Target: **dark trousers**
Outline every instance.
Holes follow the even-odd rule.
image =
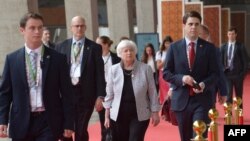
[[[45,113],[40,113],[42,114],[31,114],[30,121],[30,125],[27,134],[24,138],[20,139],[12,138],[12,141],[58,141],[58,139],[57,139],[53,136],[52,132],[49,127],[47,121]]]
[[[93,112],[94,108],[94,103],[93,106],[85,106],[80,104],[80,105],[77,106],[76,111],[75,129],[75,141],[89,141],[89,135],[87,130],[88,128],[89,121]]]
[[[113,134],[114,141],[144,141],[144,137],[149,124],[149,120],[142,121],[138,121],[138,119],[134,119],[136,118],[133,119],[120,121],[121,122],[116,122],[112,121],[114,126],[111,128],[115,127],[114,128],[113,130],[112,128]]]
[[[104,127],[105,117],[105,109],[104,109],[99,112],[98,113],[100,122],[101,130],[101,141],[105,141],[106,136],[107,132],[107,130],[105,126]]]
[[[136,111],[135,104],[131,103],[123,105],[121,105],[117,121],[116,122],[112,121],[112,129],[114,137],[114,141],[144,141],[144,137],[149,124],[149,120],[142,121],[138,121],[138,119]]]
[[[76,95],[76,101],[75,99],[76,104],[75,122],[75,141],[89,141],[89,135],[87,130],[88,128],[89,121],[93,112],[95,103],[95,99],[91,98],[86,98],[88,97],[82,96],[84,95],[81,90],[81,85],[75,85],[77,86],[73,86],[73,91]]]
[[[179,131],[180,135],[181,141],[191,141],[189,140],[197,135],[193,132],[193,125],[194,121],[199,120],[200,120],[204,121],[206,125],[209,123],[208,112],[208,110],[204,108],[196,101],[194,97],[191,97],[189,100],[189,101],[186,108],[182,111],[178,112],[175,111],[176,116],[178,124]],[[206,132],[202,135],[205,135],[202,137],[207,137],[207,129]]]
[[[235,96],[241,98],[242,100],[243,90],[243,78],[241,77],[233,77],[233,78],[229,76],[227,76],[227,88],[229,93],[228,94],[227,98],[227,102],[232,103],[233,103],[233,87],[235,90]],[[240,108],[243,108],[243,104],[242,105],[241,103]]]

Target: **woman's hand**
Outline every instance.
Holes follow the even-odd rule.
[[[162,60],[158,60],[156,66],[157,64],[157,68],[159,71],[162,67],[163,69],[164,63]]]
[[[171,87],[168,91],[167,96],[168,97],[171,99],[172,95],[172,89]],[[167,98],[166,97],[166,99],[167,99]]]
[[[152,120],[152,122],[153,126],[157,126],[159,124],[160,120],[159,113],[157,112],[152,112],[151,116]]]
[[[110,119],[105,117],[104,127],[105,126],[107,128],[111,127],[110,126]]]
[[[110,126],[110,110],[108,107],[105,111],[105,119],[104,126],[107,128],[111,127]]]

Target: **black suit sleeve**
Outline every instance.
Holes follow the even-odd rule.
[[[241,45],[241,58],[243,66],[243,71],[241,75],[244,77],[244,76],[247,72],[248,66],[248,59],[247,61],[248,57],[247,52],[244,45]]]
[[[2,76],[2,81],[0,85],[0,124],[2,125],[6,125],[8,124],[9,114],[10,106],[12,99],[12,86],[10,80],[11,82],[10,72],[10,68],[9,59],[7,55],[4,68]]]
[[[60,90],[62,97],[63,102],[64,116],[65,120],[64,121],[64,129],[69,129],[73,130],[74,128],[75,111],[74,110],[75,105],[74,104],[75,95],[73,95],[72,86],[70,82],[71,82],[70,78],[68,74],[69,74],[67,65],[66,56],[63,56],[60,62],[61,63],[60,68]]]
[[[224,72],[227,65],[227,55],[225,50],[225,46],[227,45],[224,45],[220,47],[221,61],[223,66],[223,70]]]
[[[94,57],[95,55],[95,66],[96,70],[95,68],[96,80],[96,85],[97,97],[105,97],[106,94],[105,89],[106,86],[104,74],[104,63],[102,57],[102,49],[100,45],[96,44],[94,52],[95,53]]]

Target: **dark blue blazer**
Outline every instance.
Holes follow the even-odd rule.
[[[163,78],[170,83],[173,90],[171,106],[173,111],[180,111],[184,110],[187,104],[190,97],[189,94],[189,86],[183,84],[182,79],[184,75],[189,75],[193,77],[197,82],[205,82],[205,89],[203,93],[194,96],[197,101],[205,108],[207,109],[211,108],[212,104],[212,95],[207,92],[208,89],[211,88],[216,81],[216,77],[218,68],[215,57],[215,49],[214,45],[204,40],[199,38],[197,42],[196,51],[195,61],[191,72],[189,68],[188,62],[185,39],[180,40],[170,45],[167,54],[163,74]]]
[[[228,58],[227,54],[228,50],[228,43],[222,45],[221,48],[221,55],[222,61],[226,76],[236,78],[241,77],[243,79],[246,73],[248,68],[247,53],[245,48],[244,45],[238,42],[236,42],[233,54],[233,70],[227,70],[228,62],[227,63]]]
[[[82,61],[81,68],[81,73],[80,84],[81,94],[77,94],[78,96],[76,100],[78,101],[76,102],[83,102],[84,100],[85,105],[88,106],[92,107],[97,97],[101,96],[104,97],[106,96],[105,87],[106,87],[104,75],[104,63],[102,57],[102,49],[100,45],[92,41],[87,38],[85,38],[84,48]],[[71,54],[72,38],[68,39],[57,45],[56,46],[56,50],[61,53],[66,55],[67,56],[68,70],[70,70],[71,62]]]
[[[51,129],[54,136],[58,138],[58,137],[62,136],[64,128],[74,130],[74,108],[72,90],[70,83],[70,79],[68,75],[66,60],[66,56],[58,53],[52,49],[45,47],[44,54],[41,65],[42,69],[42,94],[44,105],[46,110],[45,112],[49,126]],[[6,56],[6,60],[2,77],[2,82],[0,86],[0,124],[7,125],[9,122],[9,129],[10,137],[15,138],[23,138],[27,133],[29,126],[31,109],[30,105],[29,88],[27,80],[25,60],[25,49],[24,47]]]
[[[224,69],[221,59],[221,55],[220,48],[216,48],[216,60],[218,64],[219,69],[218,80],[215,87],[216,87],[215,90],[216,88],[215,92],[217,92],[218,91],[221,97],[222,96],[226,96],[228,95],[228,91],[226,87],[226,78],[224,73]],[[215,99],[216,101],[216,96],[217,96],[215,93]]]

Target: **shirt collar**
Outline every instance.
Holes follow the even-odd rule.
[[[234,47],[235,43],[235,40],[234,42],[230,42],[229,40],[228,45],[231,45],[231,43]]]
[[[73,46],[75,43],[81,43],[81,45],[84,45],[85,39],[84,37],[77,41],[73,36],[72,43]]]
[[[36,53],[41,54],[41,50],[43,45],[42,44],[37,48],[33,50],[28,47],[26,43],[25,44],[25,49],[28,54],[30,54],[31,51],[34,51]]]
[[[43,44],[48,47],[49,47],[49,42],[44,42],[43,40]]]
[[[191,43],[189,42],[194,42],[195,44],[196,45],[197,45],[198,37],[196,40],[192,41],[186,37],[185,36],[186,46],[187,46]]]
[[[110,55],[110,51],[107,55],[101,57],[109,57]]]

